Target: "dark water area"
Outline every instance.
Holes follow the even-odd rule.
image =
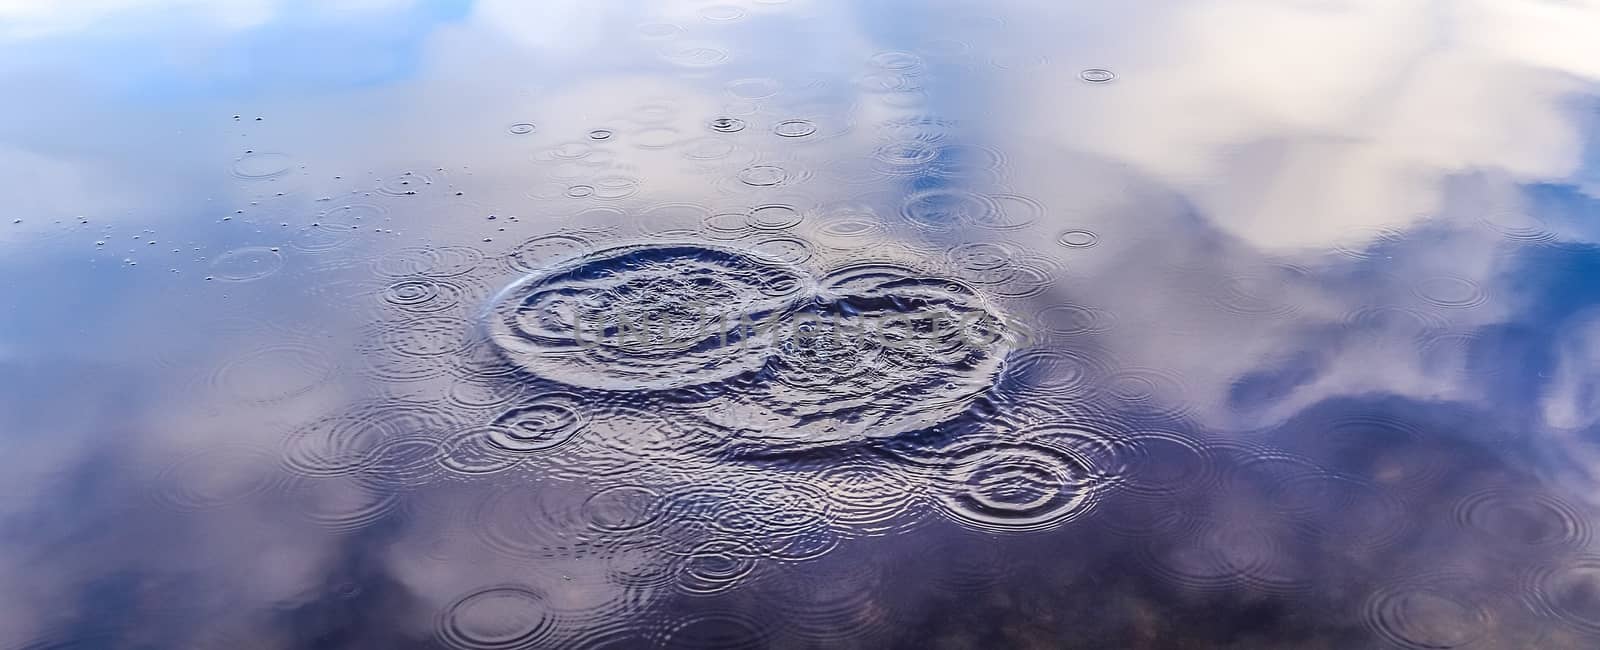
[[[1600,38],[1600,3],[1531,0],[1127,3],[693,1],[99,0],[65,3],[0,0],[0,649],[786,648],[1600,648]]]

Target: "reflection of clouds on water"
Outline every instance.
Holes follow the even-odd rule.
[[[268,103],[202,107],[218,123],[174,138],[160,164],[8,146],[2,187],[36,186],[23,212],[110,212],[112,251],[55,288],[24,293],[41,307],[0,332],[38,336],[97,282],[147,228],[182,252],[120,276],[107,314],[56,345],[117,367],[49,378],[0,409],[0,419],[39,432],[6,462],[0,504],[7,521],[44,522],[47,510],[77,514],[3,542],[3,601],[25,603],[0,618],[0,645],[89,633],[207,647],[226,637],[278,648],[363,637],[388,646],[521,647],[608,640],[622,648],[753,640],[774,645],[921,638],[1006,646],[1063,638],[1233,640],[1238,602],[1316,607],[1324,628],[1410,646],[1529,645],[1528,631],[1558,620],[1557,646],[1593,632],[1589,486],[1577,444],[1594,421],[1587,281],[1588,198],[1556,183],[1582,180],[1584,117],[1566,102],[1591,90],[1595,8],[1571,3],[1540,8],[1487,1],[1446,10],[1403,3],[1327,6],[1212,3],[1158,10],[980,7],[929,17],[936,39],[888,30],[874,10],[854,15],[805,3],[613,5],[478,3],[464,22],[420,31],[421,65],[334,93],[279,89]],[[787,349],[697,376],[664,349],[623,349],[667,370],[646,392],[507,362],[473,327],[494,290],[603,249],[639,241],[715,243],[824,277],[889,277],[894,290],[858,285],[817,310],[838,317],[926,308],[996,311],[1036,338],[1031,347],[975,359],[941,350]],[[11,413],[115,382],[126,368],[143,390],[95,392],[106,411],[13,423]],[[266,2],[203,8],[177,3],[174,12],[237,12],[222,23],[248,41],[271,16],[304,17]],[[154,174],[205,179],[183,199],[160,184],[111,195],[90,178]],[[2,4],[36,39],[88,24],[77,15]],[[365,1],[309,10],[337,24],[407,8]],[[659,289],[735,301],[704,278],[667,269]],[[96,620],[59,604],[118,597],[127,615]],[[1301,623],[1272,613],[1256,628],[1293,639]],[[30,220],[0,240],[18,250],[43,234]],[[622,289],[620,303],[670,311],[656,295]],[[821,40],[829,47],[805,58],[770,43]],[[50,355],[7,340],[20,359]]]

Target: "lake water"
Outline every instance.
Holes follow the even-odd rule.
[[[0,616],[0,649],[847,648],[1595,648],[1600,628],[1600,5],[1593,0],[1062,2],[577,1],[0,0]]]

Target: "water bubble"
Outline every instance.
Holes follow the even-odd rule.
[[[379,193],[396,197],[417,195],[428,187],[434,184],[434,179],[429,175],[412,171],[408,171],[380,179],[376,188]]]
[[[780,122],[774,126],[774,133],[782,137],[791,138],[799,138],[814,134],[817,130],[817,126],[813,123],[807,120],[799,119],[793,119]]]
[[[274,250],[270,247],[252,246],[237,249],[224,253],[213,260],[211,266],[215,277],[224,281],[237,282],[247,282],[261,279],[272,275],[283,267],[284,259],[280,252]]]
[[[1084,81],[1091,83],[1106,83],[1114,80],[1116,76],[1112,71],[1103,69],[1087,69],[1080,72],[1080,78]]]
[[[549,610],[545,597],[531,588],[522,586],[497,586],[468,594],[449,606],[436,621],[436,636],[444,645],[462,650],[503,650],[548,647],[556,640],[558,618]]]
[[[536,125],[532,123],[523,122],[521,123],[514,123],[508,127],[508,132],[514,135],[523,135],[533,133],[536,129]]]

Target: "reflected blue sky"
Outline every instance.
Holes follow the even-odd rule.
[[[1595,437],[1600,416],[1600,2],[1203,1],[1122,7],[1095,3],[529,2],[96,0],[76,3],[0,2],[0,239],[0,648],[803,647],[1591,647],[1600,630]],[[732,247],[826,280],[870,269],[952,281],[1043,343],[1012,352],[984,398],[948,418],[935,390],[923,406],[860,399],[867,416],[926,428],[845,435],[762,374],[668,394],[592,391],[508,364],[480,332],[489,301],[505,286],[595,251],[650,242]],[[517,455],[492,447],[511,412],[563,437]],[[727,455],[726,448],[824,428],[828,445]]]

